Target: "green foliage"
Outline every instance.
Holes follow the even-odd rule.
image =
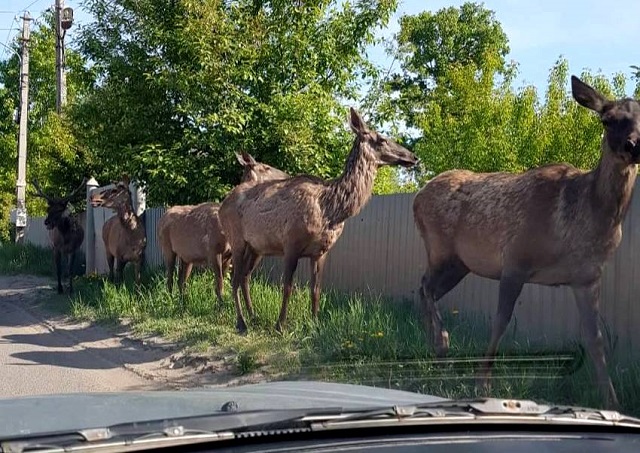
[[[52,13],[47,13],[31,32],[29,44],[30,59],[27,168],[28,178],[38,177],[44,190],[49,190],[52,195],[63,195],[76,187],[87,173],[89,165],[87,153],[76,141],[68,121],[60,117],[55,111],[55,44]],[[16,180],[18,124],[16,120],[19,106],[19,81],[20,67],[17,53],[21,53],[17,38],[10,46],[13,50],[8,59],[0,62],[0,175],[0,240],[7,240],[9,236],[9,211],[15,204],[15,186]],[[83,97],[90,88],[93,75],[86,67],[84,58],[72,49],[66,49],[68,103]],[[30,215],[43,215],[46,204],[40,199],[27,196],[27,209]]]
[[[378,122],[389,121],[396,127],[403,125],[411,128],[404,138],[423,162],[424,170],[418,177],[420,182],[444,171],[456,168],[482,172],[506,171],[515,172],[554,162],[567,162],[583,169],[592,169],[598,162],[602,127],[593,113],[579,106],[572,98],[569,89],[568,61],[561,57],[551,69],[545,95],[542,99],[532,85],[514,90],[513,81],[517,71],[515,64],[506,65],[505,58],[509,48],[507,38],[492,12],[475,3],[467,3],[458,8],[450,8],[403,17],[394,54],[400,64],[401,72],[378,81],[374,91],[376,99],[369,99],[369,103],[376,106]],[[580,77],[609,96],[624,97],[625,76],[617,73],[611,80],[585,72]]]
[[[348,98],[354,94],[359,76],[372,70],[363,55],[365,46],[373,41],[373,29],[386,23],[396,6],[396,0],[359,1],[352,4],[323,0],[296,2],[280,0],[265,2],[242,0],[233,1],[147,0],[89,0],[86,5],[97,21],[85,27],[80,41],[83,54],[93,63],[98,76],[92,95],[77,103],[72,113],[80,141],[95,152],[96,160],[103,164],[99,179],[111,179],[126,170],[147,183],[151,203],[184,203],[221,198],[240,175],[233,153],[241,149],[249,150],[257,158],[293,174],[304,172],[326,177],[338,174],[352,138],[344,128],[345,112],[337,97]]]
[[[31,244],[24,244],[24,245],[0,241],[0,275],[29,274],[47,276],[54,276],[54,271],[52,253],[51,249],[36,246]]]

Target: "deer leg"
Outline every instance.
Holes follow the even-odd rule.
[[[223,271],[223,258],[222,253],[216,253],[213,262],[213,266],[215,281],[215,292],[220,308],[223,304],[223,300],[222,295],[224,274]]]
[[[598,280],[589,285],[585,286],[572,287],[580,315],[582,331],[587,344],[587,349],[595,368],[599,388],[602,396],[605,400],[605,407],[609,409],[619,409],[619,403],[607,369],[603,337],[598,324],[599,310],[600,286],[600,281]]]
[[[175,271],[176,257],[176,253],[172,253],[167,257],[165,258],[165,262],[167,281],[167,289],[170,294],[172,293],[174,273]]]
[[[109,280],[113,283],[115,283],[114,278],[114,265],[115,257],[107,252],[107,262],[109,269]]]
[[[69,281],[69,294],[73,294],[73,270],[75,259],[75,252],[72,252],[69,256],[68,261]]]
[[[423,275],[420,291],[420,295],[423,321],[428,330],[432,333],[435,352],[437,357],[444,357],[448,353],[449,345],[449,337],[448,333],[445,329],[437,302],[450,291],[469,273],[469,270],[459,259],[455,258],[438,265],[429,264],[429,270]]]
[[[141,279],[142,261],[142,257],[139,257],[137,261],[136,260],[134,264],[135,268],[135,283],[139,286]]]
[[[310,291],[312,315],[316,319],[319,311],[320,294],[321,290],[321,284],[324,266],[326,259],[326,253],[317,257],[311,257],[310,260],[311,268]]]
[[[117,262],[117,267],[116,271],[117,275],[117,282],[121,285],[124,281],[124,276],[123,274],[126,263],[127,262],[122,259],[118,259]]]
[[[283,299],[279,318],[275,327],[276,331],[282,333],[284,329],[285,320],[286,320],[288,304],[292,290],[293,276],[297,267],[299,256],[296,254],[289,253],[284,255],[283,293]]]
[[[232,259],[233,263],[232,276],[232,295],[234,302],[237,317],[236,328],[239,333],[244,333],[247,329],[246,322],[243,315],[238,291],[242,281],[244,265],[243,260],[244,257],[246,244],[244,246],[232,250]]]
[[[250,294],[249,284],[252,273],[255,270],[262,256],[257,255],[248,245],[245,254],[245,259],[241,283],[241,288],[247,311],[251,318],[255,318],[255,315]]]
[[[64,292],[62,284],[62,253],[59,249],[54,249],[54,262],[56,270],[57,280],[57,290],[58,294],[63,294]]]
[[[188,263],[181,259],[178,283],[179,290],[181,297],[184,297],[184,293],[185,285],[192,271],[193,267],[193,263]]]
[[[521,292],[526,279],[525,274],[516,272],[503,272],[500,280],[498,308],[493,322],[491,336],[488,348],[486,352],[484,361],[478,378],[477,387],[487,392],[490,388],[489,380],[491,376],[491,370],[499,344],[511,319],[516,301]]]

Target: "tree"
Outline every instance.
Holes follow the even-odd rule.
[[[83,30],[80,47],[99,75],[94,92],[74,107],[73,116],[78,139],[93,151],[106,170],[100,178],[113,178],[125,170],[147,183],[151,203],[190,203],[221,198],[240,176],[233,152],[244,148],[260,159],[291,173],[307,172],[326,177],[337,174],[342,168],[351,138],[344,126],[346,112],[337,99],[353,97],[359,77],[371,69],[364,56],[364,47],[372,41],[375,27],[385,24],[396,7],[396,0],[360,0],[354,4],[323,0],[296,2],[285,0],[262,1],[120,0],[89,0],[86,5],[97,21]]]
[[[67,192],[76,186],[85,174],[88,165],[86,152],[74,139],[68,122],[55,113],[55,45],[52,13],[46,13],[32,30],[29,43],[30,55],[28,138],[27,170],[29,179],[36,177],[41,181],[43,188],[58,192]],[[20,62],[18,56],[20,52],[20,41],[16,38],[10,47],[14,50],[5,61],[0,61],[0,102],[2,109],[0,120],[0,201],[2,207],[0,214],[0,240],[7,240],[9,233],[8,213],[15,204],[15,190],[17,159],[17,142],[18,126],[16,120],[19,104]],[[91,85],[92,73],[85,68],[85,61],[81,55],[71,49],[67,49],[66,54],[68,97],[70,103],[86,94]],[[40,199],[27,196],[27,208],[30,215],[44,214],[45,203]]]
[[[509,48],[507,38],[491,12],[476,4],[467,3],[458,8],[448,8],[435,12],[403,17],[394,56],[400,62],[401,72],[379,81],[378,92],[383,94],[377,104],[378,117],[387,121],[391,118],[394,126],[404,125],[410,128],[404,135],[404,139],[423,162],[425,168],[418,176],[420,183],[444,171],[455,168],[483,172],[504,171],[517,172],[548,163],[567,162],[585,169],[593,168],[599,156],[599,141],[602,130],[597,118],[574,102],[568,90],[568,62],[561,57],[551,69],[545,96],[542,100],[533,86],[513,89],[513,81],[517,73],[517,65],[504,62]],[[610,81],[602,76],[595,77],[585,71],[582,77],[606,93],[623,95],[625,76],[617,75]]]

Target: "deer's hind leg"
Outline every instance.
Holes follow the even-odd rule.
[[[69,254],[68,261],[68,267],[69,289],[69,294],[73,294],[73,274],[75,259],[76,252],[74,251]]]
[[[449,336],[444,327],[440,311],[437,302],[457,285],[470,271],[467,267],[458,257],[454,256],[443,260],[430,260],[428,268],[422,278],[420,293],[420,298],[424,324],[432,333],[434,346],[437,357],[443,357],[448,353],[449,345]]]
[[[113,283],[115,283],[114,278],[114,272],[115,256],[111,254],[107,251],[106,254],[107,263],[109,268],[109,280]]]
[[[499,344],[511,319],[516,301],[522,290],[524,284],[527,280],[526,273],[508,269],[504,269],[500,279],[498,309],[493,322],[490,342],[484,360],[477,383],[477,388],[486,393],[490,387],[491,370]]]
[[[54,262],[56,270],[57,278],[57,290],[58,294],[63,294],[64,292],[62,284],[62,251],[58,249],[54,249]]]
[[[249,315],[252,319],[255,318],[252,301],[250,293],[249,283],[253,272],[262,258],[248,245],[245,250],[243,272],[241,282],[241,288],[245,303],[245,306]]]
[[[172,292],[174,275],[177,255],[172,251],[166,251],[164,257],[165,255],[165,261],[167,284],[167,289],[170,295]]]

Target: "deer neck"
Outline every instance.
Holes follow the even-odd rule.
[[[367,145],[357,138],[347,159],[344,171],[342,175],[328,184],[321,198],[325,214],[331,224],[335,225],[343,222],[350,217],[358,214],[371,196],[374,181],[378,166],[376,161],[370,157],[365,148]]]
[[[126,228],[133,231],[137,229],[139,224],[139,220],[132,207],[131,203],[123,203],[117,207],[117,214],[122,225]]]
[[[628,165],[615,158],[612,152],[605,150],[597,167],[593,172],[593,189],[594,195],[593,199],[595,208],[598,212],[598,216],[612,222],[611,226],[619,225],[623,220],[630,203],[637,174],[637,165]]]

